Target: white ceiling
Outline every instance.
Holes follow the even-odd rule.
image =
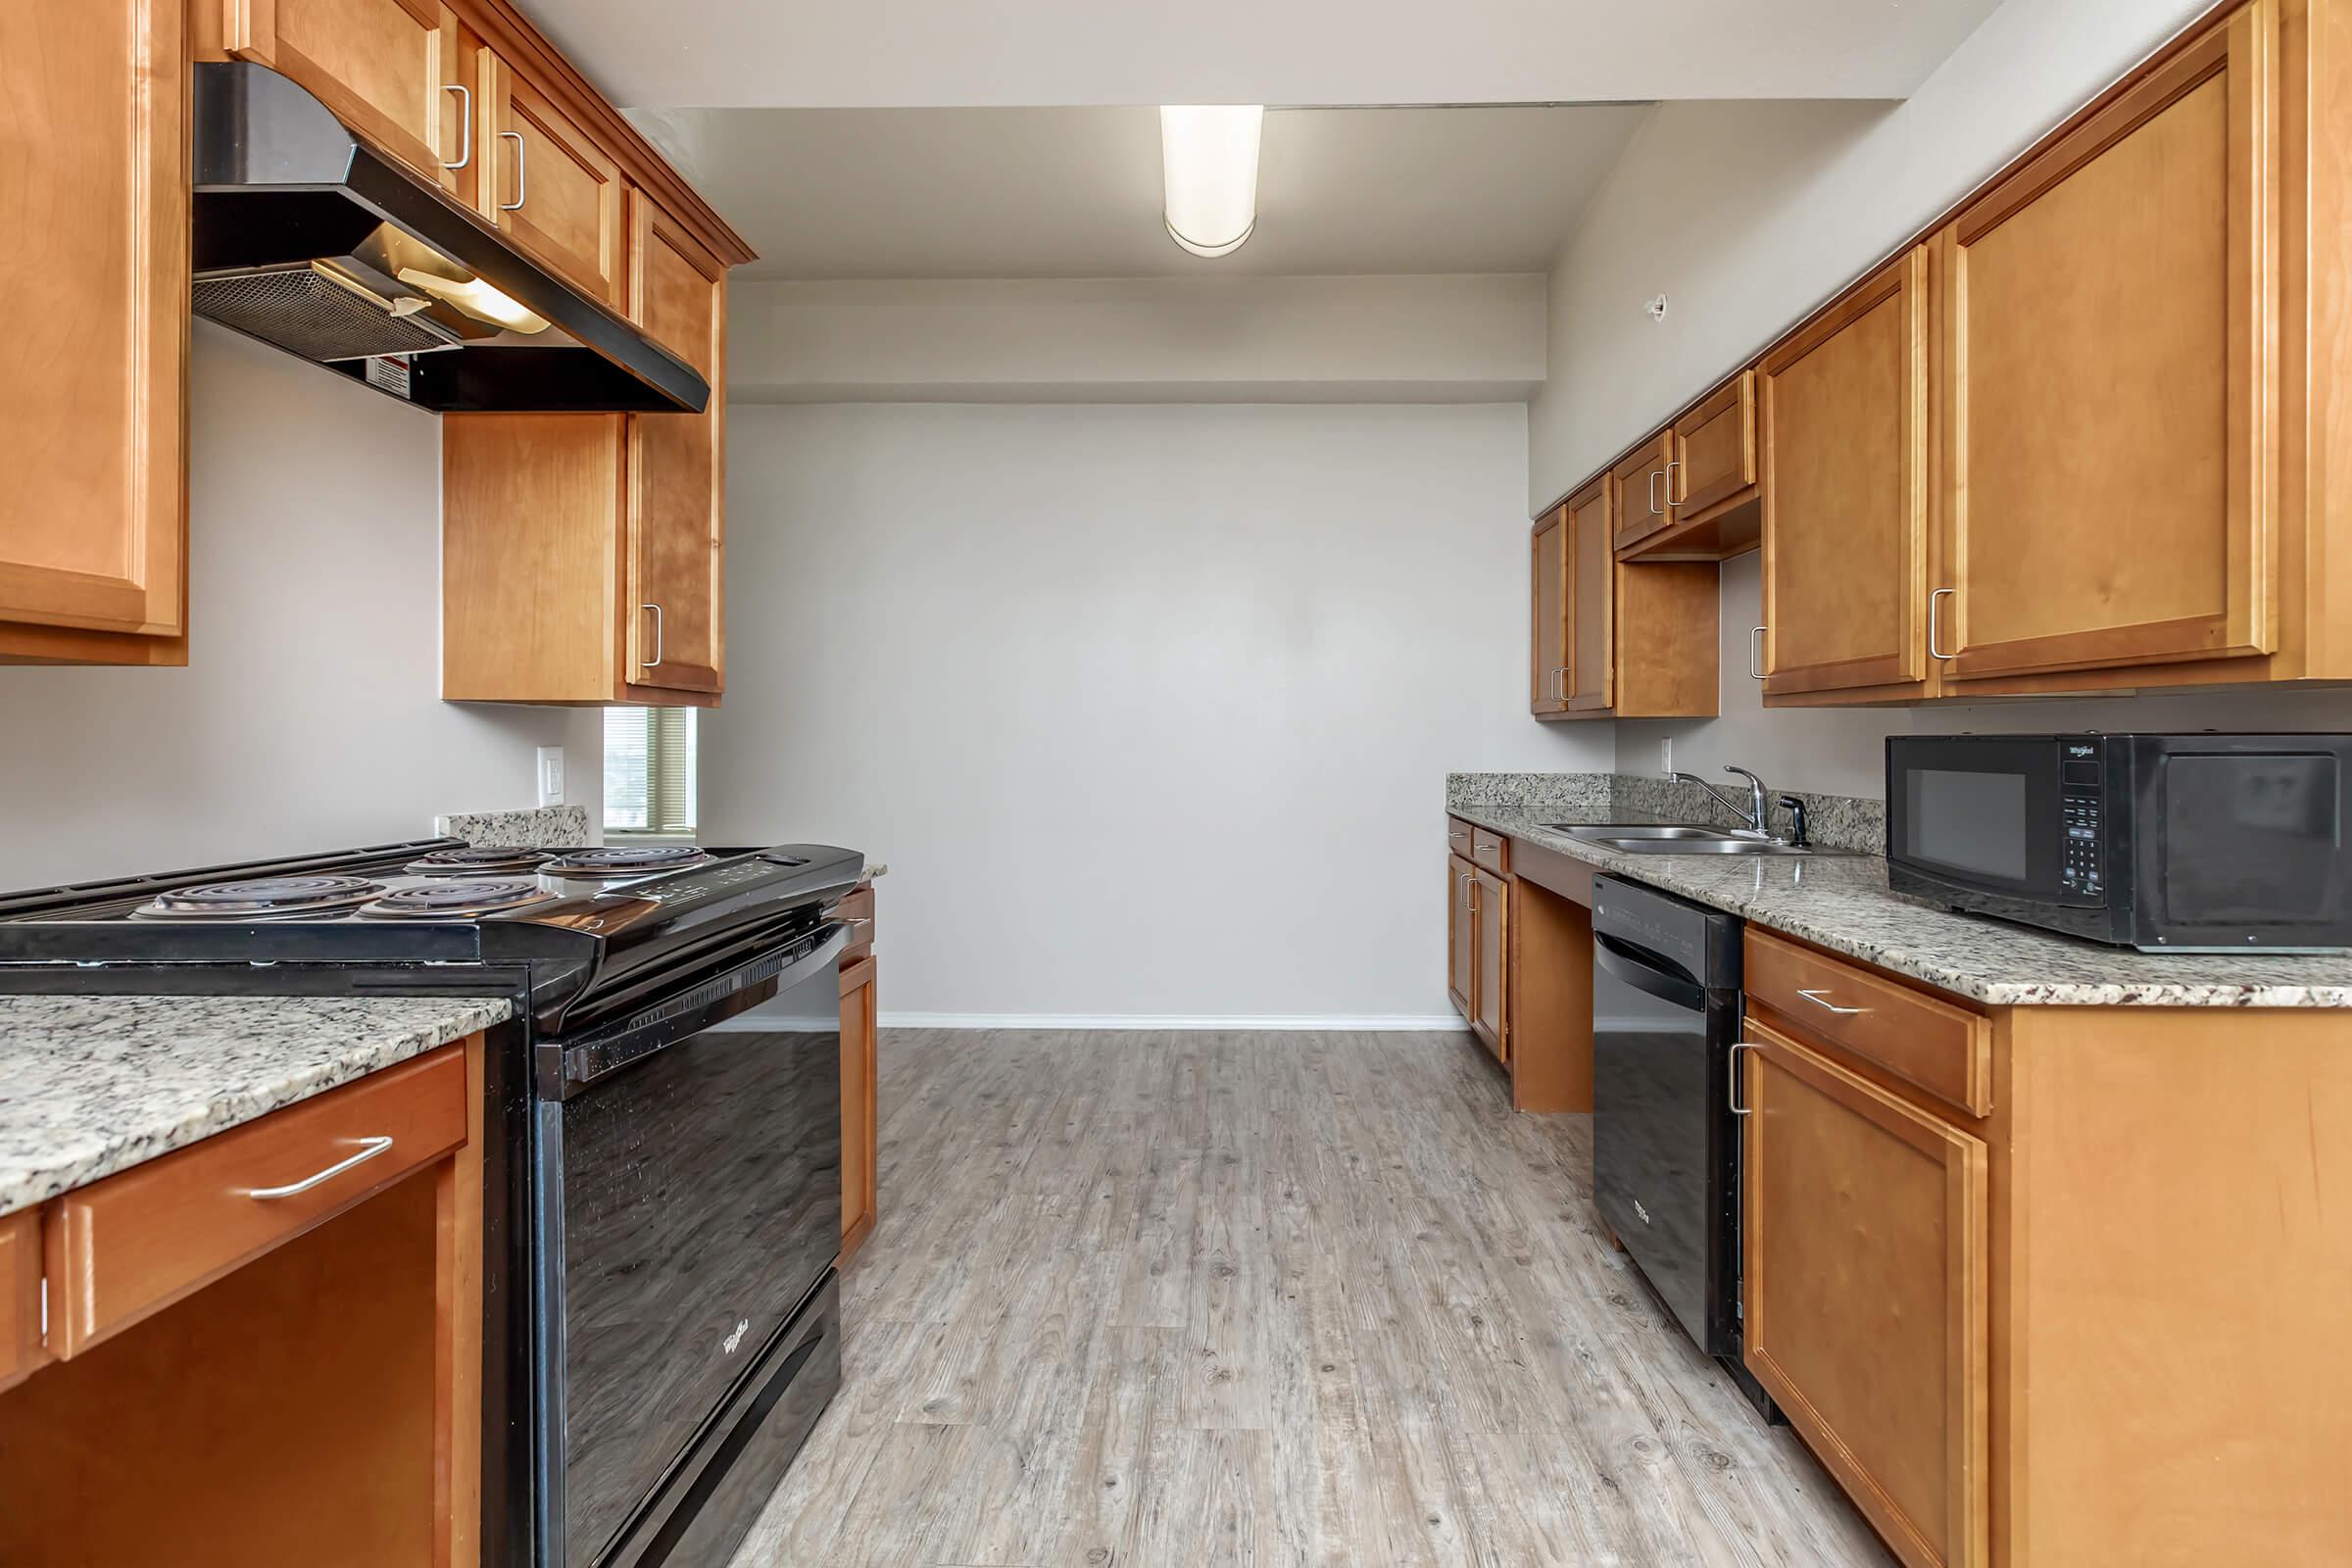
[[[798,279],[1483,272],[1543,271],[1646,110],[1617,106],[1270,111],[1263,128],[1257,230],[1237,254],[1211,262],[1179,251],[1162,228],[1159,127],[1155,109],[705,110],[632,114],[761,257],[738,277]]]
[[[533,7],[536,21],[617,104],[666,107],[906,107],[1240,102],[1327,105],[1626,101],[1679,98],[1906,97],[1996,5],[1998,0],[862,0],[841,5],[773,0],[566,0]]]

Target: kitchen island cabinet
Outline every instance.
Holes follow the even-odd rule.
[[[0,1385],[13,1352],[18,1385],[0,1394],[0,1466],[11,1501],[0,1512],[0,1562],[315,1562],[430,1568],[479,1561],[481,1320],[481,1048],[477,1034],[0,1218],[0,1268],[21,1283],[24,1249],[37,1233],[49,1313],[37,1348],[0,1348]]]

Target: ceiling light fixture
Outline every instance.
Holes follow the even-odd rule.
[[[1255,222],[1262,105],[1160,107],[1163,145],[1164,220],[1171,237],[1186,251],[1206,258],[1222,257],[1238,249],[1250,236]]]

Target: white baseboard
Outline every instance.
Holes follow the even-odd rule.
[[[1274,1015],[1004,1014],[928,1012],[885,1012],[879,1018],[880,1027],[990,1030],[1294,1032],[1466,1032],[1467,1026],[1459,1015]],[[753,1012],[738,1015],[713,1026],[720,1029],[759,1030],[777,1027]]]

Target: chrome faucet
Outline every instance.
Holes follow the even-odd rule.
[[[1744,822],[1746,830],[1758,836],[1766,836],[1766,791],[1762,782],[1753,772],[1727,763],[1723,771],[1744,778],[1749,785],[1750,801],[1744,806],[1716,786],[1690,773],[1678,770],[1671,774],[1674,780],[1695,784]]]

